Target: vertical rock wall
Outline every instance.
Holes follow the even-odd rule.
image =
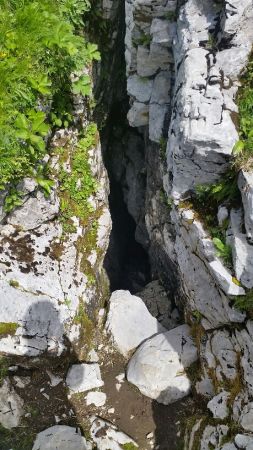
[[[225,441],[231,441],[223,449],[246,448],[253,441],[253,437],[244,437],[238,433],[253,432],[251,419],[252,403],[253,356],[250,344],[252,337],[252,320],[244,313],[235,308],[233,304],[236,297],[244,295],[253,284],[251,232],[252,190],[252,174],[241,171],[238,182],[242,199],[236,207],[230,207],[228,203],[219,205],[217,222],[228,221],[227,244],[232,245],[233,265],[228,266],[217,252],[204,218],[195,208],[191,199],[198,185],[213,184],[224,177],[230,166],[233,148],[238,139],[236,94],[240,85],[240,74],[245,69],[253,45],[253,0],[231,1],[189,0],[185,2],[141,0],[126,0],[126,53],[127,89],[130,96],[129,123],[143,134],[145,138],[147,177],[145,220],[151,243],[150,250],[155,262],[162,261],[161,272],[170,279],[172,272],[185,306],[185,318],[190,323],[198,346],[201,369],[196,375],[195,390],[207,399],[210,416],[201,417],[186,440],[186,449],[222,448]],[[233,430],[229,429],[231,423],[236,423]],[[163,158],[166,149],[166,164]]]

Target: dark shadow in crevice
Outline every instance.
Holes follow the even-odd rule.
[[[136,224],[127,209],[123,196],[122,188],[120,184],[111,179],[110,184],[111,192],[109,198],[109,202],[112,221],[112,229],[109,246],[104,262],[104,266],[110,281],[110,287],[111,291],[119,289],[124,289],[129,290],[133,294],[139,291],[151,280],[149,259],[148,255],[143,248],[135,239]]]

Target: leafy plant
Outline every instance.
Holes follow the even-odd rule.
[[[253,310],[253,290],[251,289],[252,290],[248,290],[245,295],[242,296],[232,297],[234,302],[235,307],[243,311],[248,311]]]
[[[231,266],[232,264],[232,250],[231,246],[226,244],[227,243],[222,242],[222,240],[216,237],[213,238],[213,243],[216,249],[216,252],[217,256],[223,259],[226,265]]]
[[[233,149],[233,153],[235,157],[235,166],[237,169],[244,168],[247,170],[253,168],[253,52],[250,56],[248,64],[246,69],[241,78],[241,86],[238,93],[237,100],[239,112],[239,133],[240,139],[235,145]]]
[[[0,172],[0,190],[13,189],[23,177],[31,175],[35,177],[44,155],[47,151],[47,138],[55,127],[68,126],[72,123],[72,93],[79,93],[83,95],[90,95],[91,89],[88,73],[88,67],[94,59],[99,59],[97,46],[85,40],[83,30],[83,18],[90,6],[89,0],[57,0],[53,1],[45,0],[2,0],[0,14]],[[40,180],[39,184],[45,192],[49,192],[50,184],[46,171],[39,175]],[[17,195],[11,194],[6,197],[6,211],[16,206],[18,201]],[[79,76],[86,66],[87,75],[81,76],[77,83],[72,83],[72,75]],[[45,176],[45,182],[41,181]]]

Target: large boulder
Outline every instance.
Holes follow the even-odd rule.
[[[113,293],[110,299],[110,306],[106,324],[106,329],[111,333],[113,340],[121,354],[127,357],[129,353],[140,345],[145,340],[158,333],[165,330],[154,317],[150,314],[143,301],[139,297],[132,295],[127,291],[120,290]]]
[[[77,430],[78,429],[71,427],[62,425],[59,425],[48,428],[37,435],[34,445],[32,450],[91,450],[91,446],[86,440]]]
[[[190,335],[190,329],[188,325],[182,325],[174,329],[160,334],[144,342],[130,360],[127,371],[127,377],[128,381],[137,386],[143,394],[164,404],[170,404],[184,397],[189,394],[191,387],[191,383],[185,371],[185,369],[197,360],[197,350]]]

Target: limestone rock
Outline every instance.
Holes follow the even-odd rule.
[[[91,444],[86,441],[86,440],[77,429],[72,427],[61,425],[57,425],[40,432],[37,436],[32,450],[91,450],[92,448]]]
[[[24,413],[23,407],[24,403],[20,397],[15,391],[12,387],[8,379],[4,379],[4,380],[0,389],[0,422],[3,427],[9,429],[14,428],[19,426],[22,417]]]
[[[208,376],[204,376],[206,377],[202,377],[202,379],[196,383],[195,387],[196,391],[198,394],[208,398],[213,397],[215,392],[213,384],[211,380]]]
[[[246,172],[242,170],[239,175],[238,180],[238,185],[241,192],[244,209],[244,219],[247,237],[252,243],[253,237],[253,173],[249,172]]]
[[[251,450],[253,445],[253,436],[240,434],[237,434],[234,439],[235,443],[239,449]]]
[[[207,425],[201,437],[200,450],[208,450],[210,449],[210,445],[214,447],[212,448],[218,449],[222,442],[224,438],[228,433],[229,427],[226,425],[219,425],[215,426]]]
[[[246,405],[245,405],[241,413],[240,422],[240,424],[245,431],[253,432],[253,403],[251,402],[250,402]]]
[[[241,281],[242,284],[248,288],[253,288],[253,246],[248,243],[246,234],[242,233],[242,213],[241,208],[237,210],[232,210],[230,215],[231,220],[230,241],[232,245],[234,266],[237,279]]]
[[[95,363],[93,364],[88,364],[82,363],[84,364],[76,364],[71,366],[68,372],[66,380],[67,385],[70,390],[71,394],[83,392],[96,388],[103,386],[104,383],[101,378],[100,370],[99,365]]]
[[[128,113],[127,117],[130,125],[133,126],[138,127],[147,125],[149,120],[149,106],[143,103],[142,103],[135,101],[132,106]]]
[[[29,197],[22,206],[16,209],[9,215],[8,219],[8,223],[14,226],[22,227],[22,229],[28,231],[36,228],[47,221],[52,220],[59,212],[59,207],[60,205],[59,200],[55,193],[56,192],[52,192],[49,198],[45,198],[44,194],[42,192],[38,191],[35,197]]]
[[[98,417],[92,416],[91,421],[92,425],[91,426],[90,433],[93,440],[96,445],[98,450],[120,450],[124,448],[127,444],[132,445],[133,449],[134,447],[138,448],[138,445],[128,436],[124,433],[118,430],[116,426]]]
[[[165,290],[158,280],[155,280],[146,285],[144,289],[136,295],[141,298],[145,304],[152,316],[156,318],[165,328],[170,329],[175,327],[178,325],[178,321],[173,318],[172,303],[167,294]]]
[[[106,394],[102,392],[89,392],[86,397],[86,401],[87,405],[89,405],[93,404],[98,407],[102,406],[105,404],[106,400]]]
[[[135,74],[135,75],[130,76],[127,81],[127,88],[128,94],[135,98],[137,101],[142,102],[144,103],[149,101],[151,96],[152,90],[153,80],[149,80],[140,77]]]
[[[130,360],[127,371],[127,377],[128,381],[137,386],[143,394],[164,404],[170,404],[184,397],[189,394],[191,387],[191,383],[184,370],[197,360],[197,350],[190,335],[190,328],[186,325],[182,325],[164,333],[161,333],[143,343]]]
[[[228,406],[227,405],[230,394],[226,391],[222,391],[222,392],[214,397],[209,401],[207,406],[208,408],[212,413],[214,418],[223,420],[224,419],[228,416],[229,412]]]
[[[131,295],[129,291],[118,290],[114,292],[110,298],[108,315],[106,325],[106,330],[111,333],[113,340],[121,354],[127,357],[129,353],[141,344],[146,339],[164,330],[164,329],[155,318],[151,316],[143,301],[138,297]],[[145,322],[145,328],[143,325]]]

